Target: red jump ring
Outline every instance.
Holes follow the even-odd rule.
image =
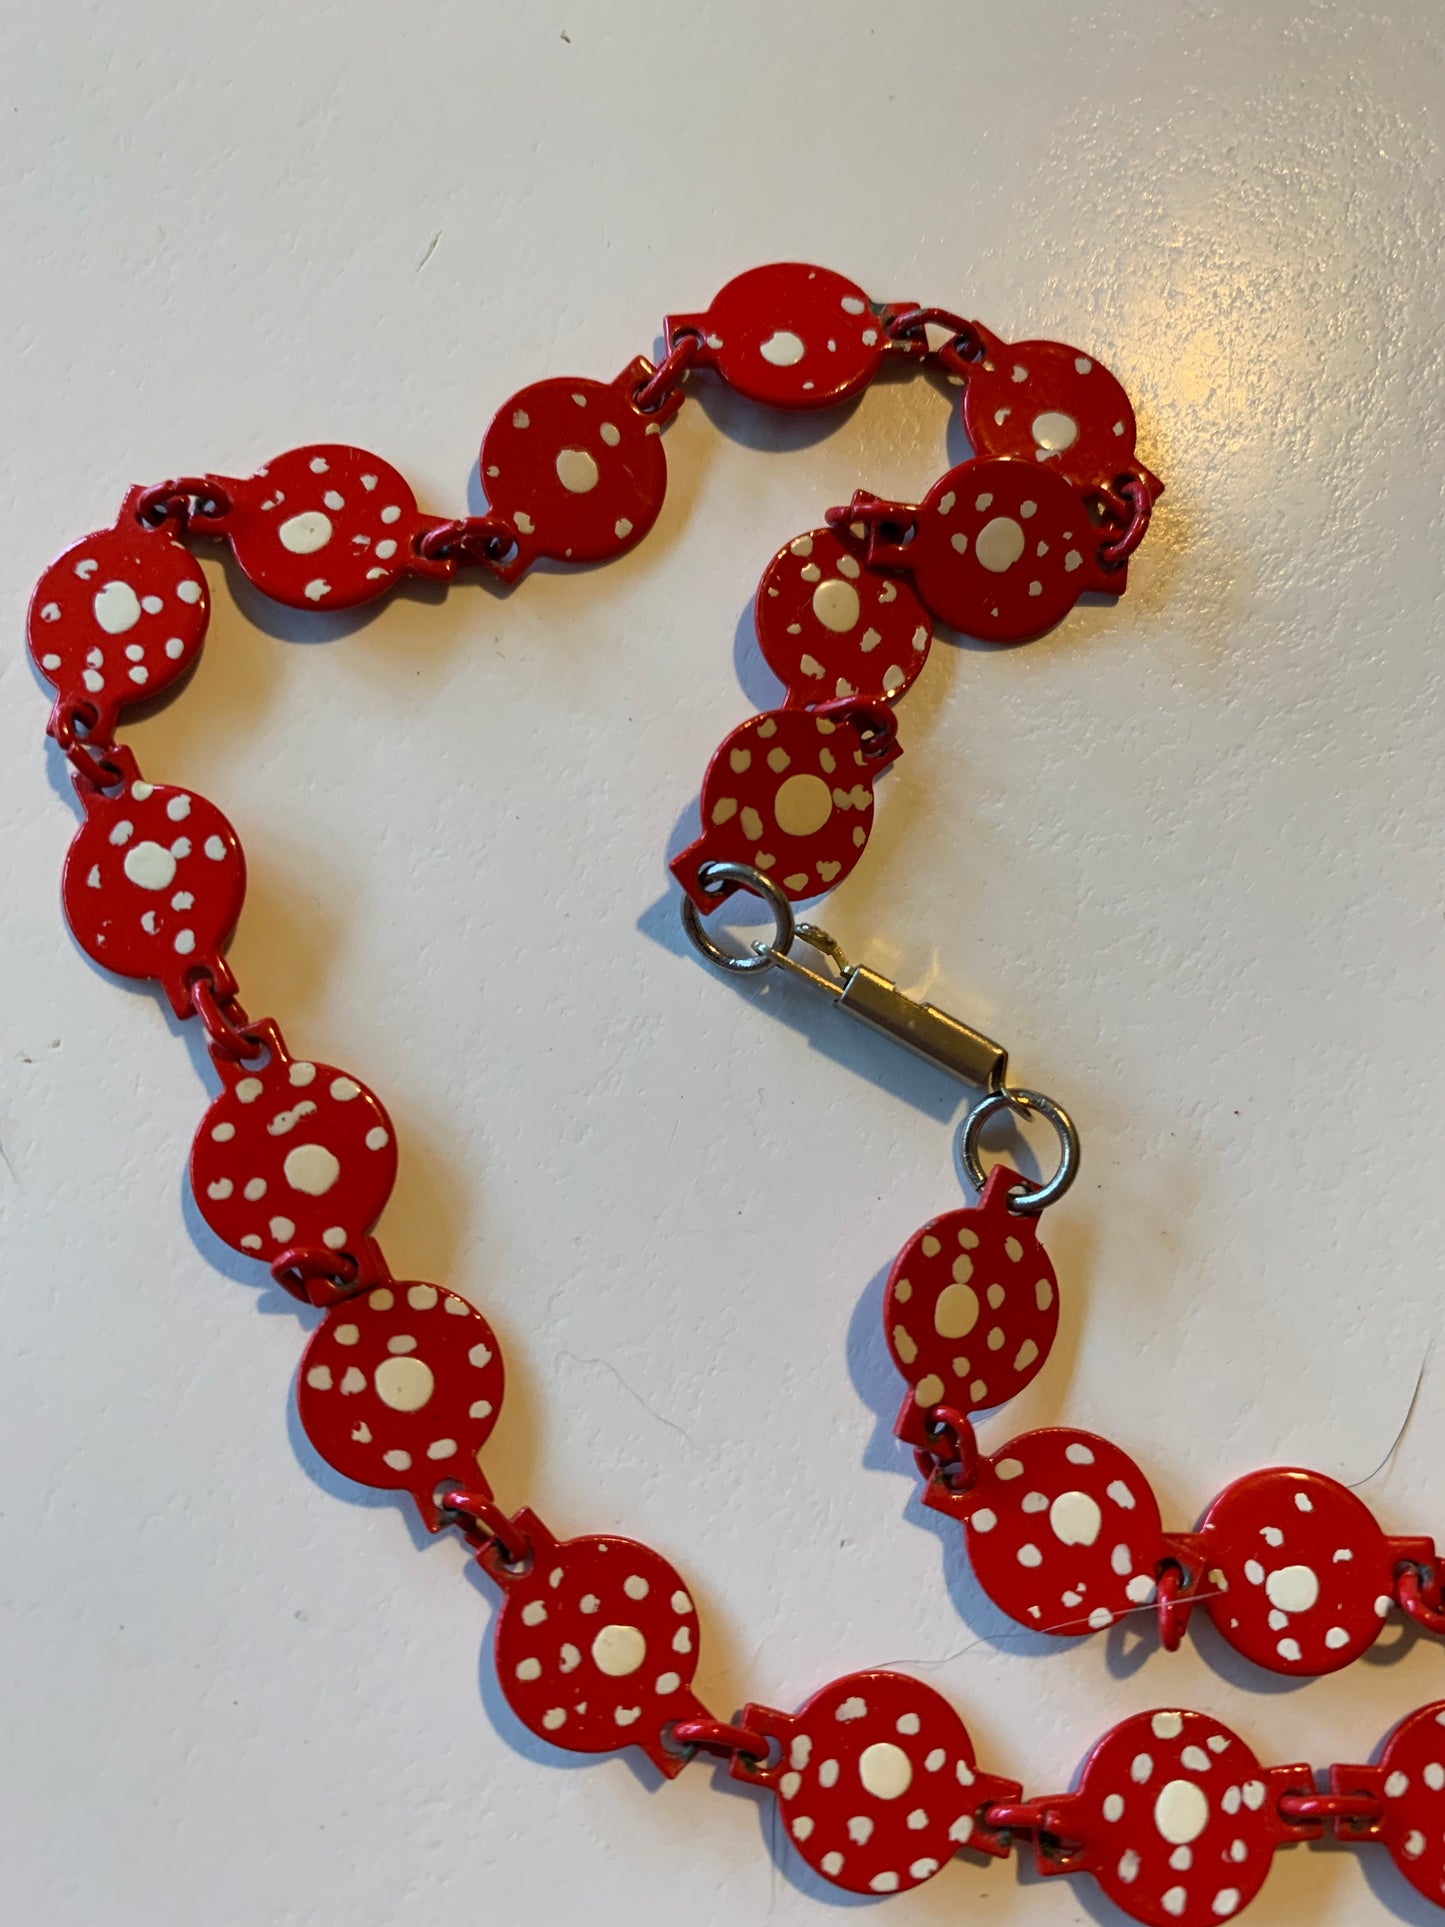
[[[47,724],[47,732],[66,756],[78,778],[89,787],[103,791],[124,780],[127,773],[114,742],[94,739],[90,733],[98,713],[90,704],[56,702]]]
[[[420,535],[415,544],[417,554],[428,560],[452,559],[475,566],[490,567],[503,564],[515,550],[517,545],[515,530],[499,516],[488,515],[458,519],[433,526]]]
[[[916,307],[893,312],[885,312],[883,319],[884,332],[890,340],[902,343],[924,342],[926,354],[942,359],[946,355],[954,362],[970,362],[979,359],[985,350],[975,324],[947,310],[933,307]],[[926,349],[926,329],[929,324],[949,332],[949,340],[937,350]]]
[[[924,1428],[929,1437],[938,1439],[940,1449],[920,1448],[914,1451],[915,1464],[921,1476],[930,1483],[936,1481],[952,1493],[963,1493],[971,1488],[978,1476],[979,1456],[975,1429],[967,1416],[952,1406],[942,1405],[930,1409],[924,1418]],[[958,1473],[946,1477],[943,1468],[952,1464],[957,1464]]]
[[[144,489],[136,500],[135,510],[136,518],[148,528],[158,528],[168,520],[177,521],[183,530],[196,512],[211,525],[230,512],[232,505],[231,498],[225,489],[203,477],[180,477]]]
[[[678,335],[648,380],[636,389],[633,396],[634,405],[643,413],[655,413],[681,380],[703,346],[702,337],[691,331]]]
[[[728,1757],[740,1756],[750,1761],[761,1762],[767,1759],[769,1747],[766,1737],[750,1729],[704,1717],[676,1721],[671,1728],[671,1736],[676,1743],[693,1750],[704,1750]]]
[[[1129,506],[1130,518],[1122,534],[1112,541],[1102,545],[1098,552],[1101,565],[1109,570],[1121,567],[1140,545],[1149,527],[1152,514],[1152,498],[1145,484],[1136,477],[1124,477],[1118,486],[1120,496]]]
[[[1161,1648],[1171,1653],[1179,1649],[1195,1603],[1193,1597],[1184,1591],[1186,1580],[1183,1572],[1176,1564],[1166,1564],[1157,1577],[1155,1602]]]
[[[207,970],[197,973],[190,986],[192,1003],[202,1022],[211,1050],[231,1061],[247,1061],[263,1054],[268,1047],[266,1041],[235,998],[217,998],[213,978]]]
[[[1375,1822],[1382,1816],[1383,1804],[1380,1798],[1369,1794],[1305,1793],[1284,1793],[1277,1801],[1277,1810],[1283,1819],[1293,1822],[1331,1821],[1345,1819]]]
[[[1397,1576],[1395,1592],[1396,1603],[1416,1623],[1433,1634],[1445,1636],[1445,1612],[1428,1602],[1424,1596],[1419,1568],[1407,1566]]]
[[[1046,1832],[1047,1808],[1041,1802],[1019,1802],[1015,1803],[997,1803],[984,1808],[983,1821],[991,1830],[1017,1832]]]
[[[507,1565],[523,1565],[532,1554],[531,1542],[516,1529],[490,1494],[462,1489],[449,1489],[441,1495],[441,1510],[455,1516],[455,1521],[473,1544],[494,1542],[501,1550]]]
[[[895,711],[885,702],[860,701],[855,697],[839,697],[811,706],[811,712],[815,717],[840,719],[850,724],[862,739],[863,754],[870,757],[881,757],[891,748],[897,737],[898,725]]]

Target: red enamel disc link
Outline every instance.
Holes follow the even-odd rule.
[[[1059,1428],[1023,1434],[984,1456],[974,1440],[972,1418],[1019,1392],[1042,1367],[1057,1331],[1057,1280],[1037,1233],[1037,1217],[1017,1208],[1020,1174],[1001,1164],[990,1173],[977,1206],[931,1220],[904,1246],[889,1275],[883,1310],[886,1345],[910,1389],[894,1430],[914,1451],[925,1478],[924,1504],[961,1521],[974,1575],[993,1603],[1022,1625],[1063,1637],[1106,1629],[1135,1612],[1154,1612],[1165,1649],[1175,1650],[1197,1605],[1234,1650],[1269,1671],[1302,1678],[1339,1670],[1369,1650],[1394,1606],[1428,1630],[1445,1635],[1445,1612],[1439,1610],[1440,1560],[1430,1538],[1387,1536],[1355,1493],[1323,1474],[1287,1467],[1260,1469],[1233,1482],[1209,1505],[1196,1531],[1167,1533],[1146,1476],[1122,1450],[1096,1435]],[[940,1429],[962,1469],[938,1476]]]
[[[218,1087],[191,1147],[190,1183],[207,1229],[298,1297],[326,1307],[297,1367],[297,1416],[311,1447],[343,1477],[410,1498],[430,1531],[457,1528],[500,1594],[493,1659],[512,1714],[543,1742],[588,1755],[636,1745],[668,1780],[700,1753],[722,1754],[733,1777],[775,1797],[792,1847],[815,1874],[854,1894],[885,1895],[927,1882],[963,1847],[1001,1858],[1028,1835],[1043,1873],[1087,1872],[1133,1920],[1201,1927],[1232,1917],[1257,1890],[1277,1846],[1334,1828],[1342,1841],[1382,1843],[1421,1892],[1438,1900],[1444,1879],[1445,1703],[1423,1708],[1396,1727],[1377,1765],[1331,1767],[1328,1793],[1306,1767],[1262,1767],[1243,1740],[1203,1714],[1167,1708],[1127,1720],[1098,1742],[1074,1790],[1025,1800],[1021,1783],[980,1768],[967,1727],[935,1688],[890,1670],[848,1673],[789,1713],[756,1703],[720,1718],[693,1691],[702,1645],[694,1594],[661,1554],[614,1534],[559,1537],[533,1511],[502,1508],[481,1467],[506,1391],[501,1349],[484,1313],[449,1287],[394,1276],[374,1232],[398,1173],[393,1125],[381,1100],[352,1072],[294,1052],[274,1018],[248,1016],[224,954],[246,893],[240,840],[217,807],[191,790],[149,781],[113,734],[121,713],[187,673],[206,635],[207,585],[183,538],[219,537],[259,591],[297,608],[344,612],[419,576],[445,580],[466,563],[511,581],[538,559],[595,562],[637,543],[661,511],[667,475],[660,437],[691,369],[716,373],[749,400],[802,409],[854,397],[889,356],[935,362],[960,384],[974,453],[911,507],[867,495],[777,552],[757,595],[759,645],[785,687],[783,703],[733,730],[707,772],[700,837],[673,865],[697,909],[724,895],[700,871],[717,861],[757,881],[779,919],[779,945],[727,967],[788,963],[850,1010],[991,1091],[986,1100],[1068,1121],[1047,1099],[1004,1089],[1001,1047],[844,959],[826,934],[791,921],[790,904],[846,876],[869,840],[875,779],[899,754],[893,706],[923,668],[939,621],[1003,642],[1042,632],[1090,586],[1118,591],[1161,484],[1134,461],[1134,415],[1094,358],[1054,343],[1003,344],[978,325],[910,302],[878,303],[827,270],[783,263],[738,276],[703,313],[669,317],[664,361],[635,360],[614,380],[548,379],[505,402],[481,444],[486,514],[445,520],[426,514],[395,468],[351,444],[311,443],[244,477],[186,476],[127,493],[115,523],[69,548],[43,575],[29,610],[30,655],[54,695],[49,731],[72,764],[82,819],[64,867],[64,912],[83,950],[117,975],[156,983],[179,1018],[199,1017]],[[926,1502],[961,1519],[984,1588],[1022,1623],[1058,1633],[1101,1627],[1152,1604],[1170,1641],[1198,1602],[1240,1651],[1281,1672],[1328,1671],[1364,1651],[1393,1601],[1434,1631],[1445,1627],[1431,1542],[1386,1537],[1354,1496],[1321,1475],[1281,1468],[1235,1482],[1191,1534],[1166,1534],[1146,1480],[1119,1449],[1080,1431],[1037,1430],[983,1455],[971,1417],[1018,1393],[1043,1366],[1058,1328],[1057,1281],[1036,1226],[1074,1167],[1039,1187],[1002,1168],[984,1184],[965,1128],[963,1159],[983,1187],[977,1206],[931,1219],[900,1254],[885,1295],[888,1345],[910,1388],[898,1428],[928,1479]],[[786,956],[796,933],[842,974],[829,977]]]

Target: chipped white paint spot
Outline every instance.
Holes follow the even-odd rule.
[[[764,359],[774,366],[784,367],[796,365],[803,358],[805,351],[804,343],[799,336],[789,330],[777,330],[760,345],[760,352]]]

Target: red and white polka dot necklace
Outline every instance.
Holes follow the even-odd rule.
[[[857,1672],[822,1688],[795,1714],[750,1704],[728,1723],[693,1694],[699,1631],[692,1596],[659,1554],[613,1536],[558,1539],[531,1510],[505,1515],[479,1470],[506,1383],[497,1340],[483,1315],[453,1291],[394,1278],[372,1232],[396,1177],[396,1145],[383,1103],[349,1072],[294,1056],[275,1020],[248,1018],[223,953],[245,898],[245,858],[228,820],[199,794],[146,780],[115,732],[123,708],[152,698],[187,673],[207,632],[208,586],[182,537],[218,537],[259,591],[293,608],[347,609],[385,594],[409,574],[446,580],[468,565],[512,582],[538,558],[593,563],[630,549],[656,521],[667,483],[661,429],[680,406],[689,373],[708,369],[758,404],[804,410],[847,401],[890,359],[931,364],[959,387],[971,455],[913,505],[862,492],[777,552],[757,590],[757,639],[786,697],[727,736],[703,778],[700,836],[674,860],[688,935],[718,968],[788,971],[986,1091],[964,1122],[961,1149],[980,1201],[930,1221],[904,1246],[887,1283],[884,1338],[909,1388],[896,1429],[926,1476],[924,1503],[960,1518],[982,1588],[1025,1627],[1070,1636],[1151,1608],[1171,1649],[1197,1603],[1236,1650],[1269,1670],[1298,1676],[1335,1670],[1367,1650],[1392,1606],[1445,1633],[1439,1562],[1429,1539],[1388,1537],[1349,1490],[1316,1473],[1280,1467],[1236,1481],[1189,1534],[1166,1532],[1144,1474],[1107,1440],[1056,1427],[980,1453],[973,1419],[1018,1392],[1044,1365],[1058,1325],[1058,1288],[1037,1224],[1078,1168],[1073,1123],[1051,1100],[1007,1086],[1001,1047],[859,966],[791,909],[847,876],[869,841],[877,779],[899,753],[895,706],[925,666],[936,621],[992,643],[1022,643],[1063,619],[1083,591],[1120,594],[1162,484],[1135,459],[1135,416],[1121,386],[1092,356],[1051,341],[1005,342],[974,323],[912,303],[879,303],[826,269],[781,263],[737,276],[703,313],[668,317],[661,364],[638,358],[612,380],[546,379],[502,406],[481,444],[482,516],[429,517],[395,468],[363,449],[325,443],[289,451],[248,477],[190,476],[126,493],[115,523],[68,548],[40,579],[29,612],[29,649],[55,696],[48,732],[70,760],[83,818],[64,864],[64,913],[86,954],[121,976],[158,982],[179,1018],[199,1017],[221,1085],[191,1149],[191,1187],[210,1229],[326,1315],[302,1354],[296,1392],[302,1427],[328,1464],[362,1484],[410,1493],[429,1529],[459,1528],[502,1594],[494,1658],[515,1716],[558,1747],[592,1754],[635,1744],[671,1779],[702,1750],[727,1757],[732,1777],[777,1796],[796,1852],[840,1888],[879,1895],[926,1882],[961,1847],[1004,1858],[1026,1837],[1044,1874],[1086,1871],[1136,1921],[1202,1927],[1235,1916],[1263,1881],[1276,1846],[1333,1829],[1342,1841],[1381,1841],[1421,1894],[1445,1899],[1445,1702],[1420,1709],[1397,1725],[1375,1765],[1334,1765],[1323,1793],[1308,1766],[1261,1766],[1244,1741],[1202,1713],[1166,1708],[1128,1718],[1094,1747],[1074,1792],[1024,1801],[1020,1784],[980,1769],[965,1725],[933,1688],[892,1671]],[[979,1132],[1008,1107],[1052,1120],[1064,1155],[1047,1184],[978,1166]],[[772,908],[775,938],[736,954],[709,935],[702,917],[740,888]]]

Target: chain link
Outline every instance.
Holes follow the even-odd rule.
[[[672,1722],[668,1730],[668,1738],[683,1749],[689,1760],[699,1751],[707,1751],[729,1759],[740,1758],[752,1765],[762,1765],[768,1759],[769,1743],[765,1736],[749,1728],[705,1717],[695,1717]]]
[[[140,493],[135,506],[136,518],[146,527],[156,529],[171,520],[184,532],[194,516],[200,516],[209,526],[219,522],[232,510],[232,500],[226,489],[214,480],[203,477],[180,477],[151,486]]]
[[[1123,532],[1115,539],[1100,546],[1098,556],[1101,566],[1107,569],[1120,569],[1139,547],[1149,527],[1152,515],[1153,498],[1145,483],[1138,476],[1123,476],[1117,483],[1117,496],[1105,494],[1103,498],[1113,518],[1126,521]]]
[[[461,518],[437,524],[418,536],[415,545],[418,554],[427,560],[453,560],[472,566],[494,569],[503,568],[517,551],[516,530],[499,515],[489,515]]]
[[[449,1489],[441,1494],[440,1509],[445,1523],[457,1525],[471,1544],[478,1547],[497,1545],[509,1567],[524,1566],[532,1558],[532,1545],[526,1535],[517,1530],[487,1488],[478,1489]]]
[[[658,412],[674,392],[682,386],[689,368],[703,346],[702,337],[694,331],[680,332],[650,377],[633,392],[633,404],[646,415]]]

